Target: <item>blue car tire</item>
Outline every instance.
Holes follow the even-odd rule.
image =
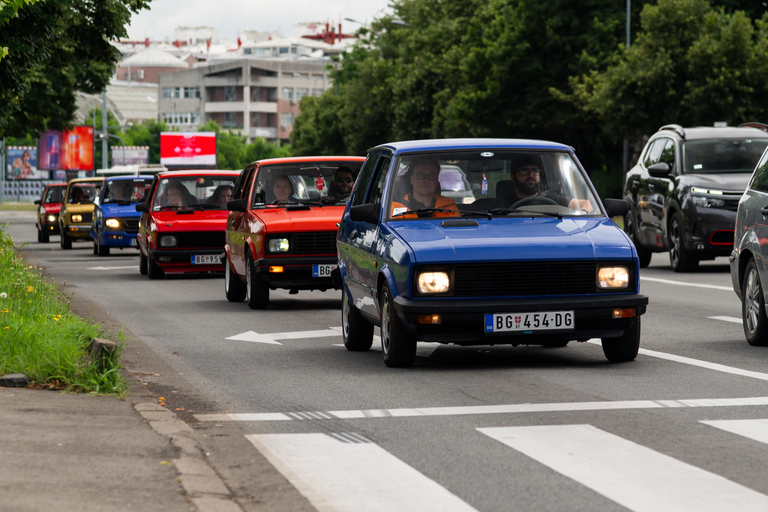
[[[416,339],[405,327],[395,311],[392,293],[389,288],[385,285],[381,293],[380,307],[381,315],[381,336],[382,350],[385,364],[389,367],[411,367],[415,361],[417,343]]]
[[[366,351],[371,348],[373,341],[373,325],[364,319],[357,308],[352,304],[346,293],[342,289],[342,323],[344,346],[350,351]]]

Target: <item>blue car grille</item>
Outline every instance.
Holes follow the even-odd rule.
[[[455,282],[453,296],[475,297],[506,296],[578,295],[595,293],[596,289],[596,266],[594,262],[568,261],[544,261],[540,262],[512,262],[473,264],[461,264],[456,266],[454,276]]]
[[[135,219],[122,219],[122,223],[124,227],[125,232],[130,233],[138,233],[139,229],[139,219],[137,218]]]

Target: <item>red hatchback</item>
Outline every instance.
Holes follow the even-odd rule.
[[[139,226],[138,245],[140,252],[140,272],[152,279],[162,278],[167,273],[223,271],[222,257],[224,250],[224,235],[227,217],[226,203],[230,198],[239,171],[196,170],[192,171],[168,171],[157,174],[144,202],[137,205],[136,210],[142,212]]]
[[[43,243],[49,243],[49,235],[58,235],[60,232],[59,227],[58,218],[62,205],[62,199],[67,186],[67,182],[48,184],[42,192],[40,199],[35,201],[35,204],[39,205],[36,221],[36,226],[38,233],[38,242]]]
[[[336,239],[338,224],[364,158],[358,157],[297,157],[256,161],[243,170],[236,184],[232,201],[227,205],[231,212],[227,221],[226,236],[225,292],[228,300],[233,302],[245,300],[252,309],[263,309],[268,306],[270,290],[287,289],[293,294],[301,290],[325,290],[334,288],[330,273],[337,265]]]

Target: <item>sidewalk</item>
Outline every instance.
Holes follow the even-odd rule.
[[[229,491],[205,461],[192,436],[192,429],[163,407],[158,406],[152,396],[135,389],[127,400],[52,391],[20,388],[0,388],[0,511],[30,511],[87,512],[91,511],[238,512],[242,510],[229,496]]]

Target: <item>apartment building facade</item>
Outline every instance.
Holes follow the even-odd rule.
[[[325,89],[330,87],[330,80],[323,60],[318,59],[266,60],[243,58],[218,61],[192,69],[162,74],[158,78],[158,118],[183,131],[194,130],[201,124],[214,120],[220,126],[233,132],[242,134],[250,140],[261,137],[271,142],[278,141],[287,143],[293,128],[293,120],[299,113],[299,104],[303,96],[310,95],[319,96]]]

